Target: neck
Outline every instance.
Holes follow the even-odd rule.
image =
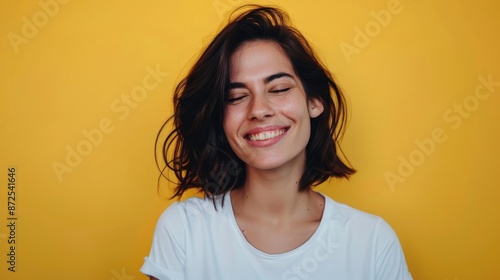
[[[309,189],[299,193],[299,182],[303,172],[303,168],[298,167],[297,170],[275,170],[261,171],[247,168],[246,181],[243,188],[233,191],[231,195],[234,210],[236,215],[240,215],[260,217],[264,217],[271,222],[285,222],[295,218],[298,213],[307,213],[312,205],[323,199],[320,195]]]
[[[287,164],[274,169],[257,169],[247,165],[246,170],[245,182],[242,188],[231,192],[231,200],[235,215],[258,219],[263,219],[272,224],[283,223],[287,223],[294,220],[311,218],[315,219],[322,216],[324,201],[324,197],[308,188],[306,191],[299,192],[299,183],[305,169],[305,152],[299,160],[291,161]]]

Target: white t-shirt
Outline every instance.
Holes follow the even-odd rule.
[[[164,280],[201,279],[225,280],[229,279],[246,280],[272,279],[283,280],[323,279],[362,280],[412,280],[397,235],[383,219],[336,202],[325,195],[325,206],[322,219],[316,231],[304,244],[286,253],[272,254],[265,253],[255,248],[245,239],[236,222],[230,200],[230,195],[226,194],[223,208],[219,198],[216,203],[217,212],[211,199],[190,198],[180,203],[176,202],[166,209],[159,219],[154,234],[152,248],[141,269],[142,273]]]

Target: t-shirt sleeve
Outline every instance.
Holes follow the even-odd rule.
[[[397,235],[387,222],[381,219],[378,228],[376,239],[377,240],[376,247],[376,275],[375,279],[380,280],[412,280],[412,277],[408,270],[407,264]]]
[[[144,274],[155,277],[161,280],[180,280],[184,279],[185,252],[186,240],[186,221],[182,211],[181,207],[178,203],[174,203],[163,212],[158,221],[154,232],[151,250],[149,256],[144,258],[144,263],[140,270]]]

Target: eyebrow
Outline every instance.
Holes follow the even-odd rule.
[[[265,84],[267,84],[274,80],[284,77],[288,77],[293,79],[293,77],[292,75],[285,72],[280,72],[269,76],[264,79]],[[236,83],[230,83],[228,89],[243,88],[245,87],[244,83],[238,82],[234,82]]]

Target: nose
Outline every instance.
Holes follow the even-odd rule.
[[[270,100],[269,99],[265,94],[257,94],[253,95],[249,104],[248,113],[248,119],[253,120],[260,120],[274,115],[274,110]]]

